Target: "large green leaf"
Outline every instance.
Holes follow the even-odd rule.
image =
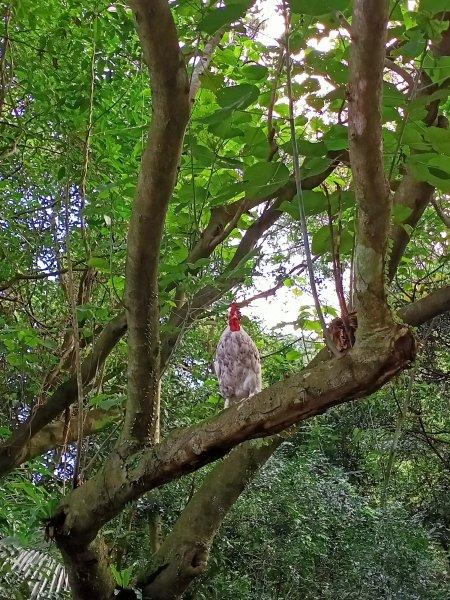
[[[266,66],[257,64],[252,64],[250,65],[246,65],[242,68],[241,72],[244,78],[250,81],[257,81],[267,78],[269,70]]]
[[[211,35],[215,33],[219,30],[236,21],[245,15],[253,0],[234,0],[231,2],[227,2],[224,7],[214,7],[197,25],[198,29]]]
[[[328,225],[322,227],[315,232],[312,239],[311,248],[312,252],[317,255],[321,255],[331,250],[331,240],[330,229]]]
[[[435,127],[424,128],[424,137],[428,140],[435,151],[450,156],[450,132],[448,129]]]
[[[446,193],[450,193],[450,162],[448,156],[440,155],[433,153],[411,155],[408,160],[409,167],[415,176],[419,181],[426,181],[440,190]]]
[[[331,234],[329,225],[325,225],[316,231],[313,237],[311,247],[313,253],[317,255],[322,255],[328,252],[331,252]],[[335,227],[333,234],[335,238],[335,243],[339,242],[339,248],[340,256],[347,256],[351,254],[354,241],[353,235],[350,231],[346,230],[341,231],[339,240],[337,239],[338,233]]]
[[[344,126],[338,125],[333,125],[326,133],[324,137],[324,144],[328,150],[342,150],[348,148],[348,128]]]
[[[444,11],[449,10],[449,5],[447,0],[420,0],[419,7],[419,11],[427,11],[433,14]]]
[[[262,162],[257,163],[246,169],[244,176],[244,186],[248,197],[254,197],[260,195],[269,193],[267,187],[270,183],[270,190],[274,190],[285,184],[289,179],[289,170],[283,163],[277,162]]]
[[[259,93],[258,87],[246,83],[242,84],[223,88],[216,94],[218,104],[224,109],[238,109],[242,110],[253,104],[258,99]]]
[[[311,177],[319,174],[324,172],[330,165],[332,160],[325,157],[314,157],[310,158],[306,158],[302,165],[301,169],[302,173],[302,177]]]

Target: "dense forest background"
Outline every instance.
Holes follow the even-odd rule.
[[[134,0],[128,4],[96,1],[17,0],[0,4],[0,598],[125,598],[232,600],[450,600],[450,271],[448,261],[450,214],[450,17],[448,0],[293,0],[285,3],[245,0]],[[242,305],[243,323],[260,350],[265,390],[242,405],[224,410],[213,368],[214,355],[232,299]],[[355,342],[349,334],[353,312],[359,317]]]

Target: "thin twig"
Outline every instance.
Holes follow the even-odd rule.
[[[280,45],[280,53],[274,80],[272,85],[271,98],[269,103],[267,124],[268,126],[268,141],[270,149],[268,160],[270,162],[278,149],[278,146],[274,139],[276,131],[273,125],[273,113],[274,107],[277,97],[278,86],[285,58],[283,49]]]
[[[302,191],[298,149],[297,144],[297,138],[295,128],[293,95],[291,81],[291,60],[289,46],[290,24],[290,18],[286,0],[283,0],[283,8],[285,23],[286,55],[287,87],[287,94],[289,102],[289,107],[291,136],[293,147],[293,152],[294,172],[296,184],[296,193],[298,202],[302,233],[303,235],[304,248],[310,283],[312,296],[313,296],[316,310],[321,326],[324,339],[327,346],[334,356],[338,357],[340,354],[332,340],[326,325],[317,291],[311,253],[309,245],[309,240]]]
[[[69,201],[69,186],[67,183],[65,198],[65,229],[66,227],[65,237],[68,269],[67,267],[67,289],[71,312],[73,331],[73,337],[75,356],[78,402],[78,419],[77,423],[78,427],[77,446],[76,456],[73,475],[73,488],[78,487],[78,477],[80,470],[80,463],[83,438],[83,402],[84,398],[80,350],[80,340],[77,315],[71,255],[70,232]]]
[[[68,272],[68,268],[63,268],[58,270],[36,273],[19,273],[10,279],[5,282],[0,282],[0,291],[4,291],[10,288],[15,282],[22,280],[35,280],[44,279],[50,277],[54,277]],[[77,261],[72,264],[79,265],[85,261]],[[84,271],[84,268],[80,269],[73,269],[73,271]]]
[[[278,290],[283,287],[285,279],[292,275],[296,274],[299,275],[307,268],[307,264],[302,263],[294,267],[274,286],[264,291],[260,292],[253,296],[242,301],[236,303],[239,308],[243,308],[249,305],[253,302],[260,299],[265,299],[274,295],[275,295]],[[313,257],[313,262],[316,262],[319,258],[319,256]]]
[[[95,75],[95,62],[96,44],[94,30],[93,32],[92,47],[90,69],[90,82],[88,118],[84,144],[83,163],[81,177],[80,194],[81,198],[79,214],[83,243],[85,248],[86,254],[89,257],[91,253],[89,243],[86,232],[83,213],[86,201],[87,176],[88,174],[90,150],[90,145],[93,123],[94,91]],[[96,13],[94,16],[93,29],[95,28],[95,22],[97,18]]]

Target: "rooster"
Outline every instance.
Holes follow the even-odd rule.
[[[240,325],[241,314],[236,303],[232,303],[230,307],[229,320],[229,325],[224,331],[220,339],[216,352],[215,371],[219,381],[219,390],[225,401],[225,409],[231,403],[248,398],[261,391],[262,384],[260,358],[255,344],[251,338]]]

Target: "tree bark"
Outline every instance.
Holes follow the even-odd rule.
[[[144,444],[150,440],[152,430],[157,431],[159,400],[160,350],[158,284],[159,253],[165,218],[170,198],[175,184],[185,130],[190,112],[189,85],[186,67],[180,50],[176,29],[167,0],[133,0],[131,4],[136,18],[136,24],[145,60],[150,72],[152,107],[152,120],[147,143],[142,160],[129,230],[127,249],[125,299],[128,327],[128,387],[126,415],[122,439]]]
[[[383,160],[381,103],[383,74],[386,49],[386,34],[389,6],[389,0],[355,0],[354,4],[351,35],[352,39],[350,58],[350,79],[348,87],[350,159],[358,205],[355,256],[355,301],[358,318],[357,336],[362,340],[372,331],[391,328],[392,320],[387,303],[386,276],[385,261],[390,225],[392,203]]]
[[[144,597],[154,600],[174,600],[180,597],[192,580],[206,570],[210,549],[214,538],[224,518],[261,465],[265,463],[282,441],[281,437],[261,442],[246,442],[236,448],[208,474],[201,486],[196,492],[182,512],[174,527],[152,559],[151,563],[146,570],[147,574],[138,581],[137,587],[142,589]]]

